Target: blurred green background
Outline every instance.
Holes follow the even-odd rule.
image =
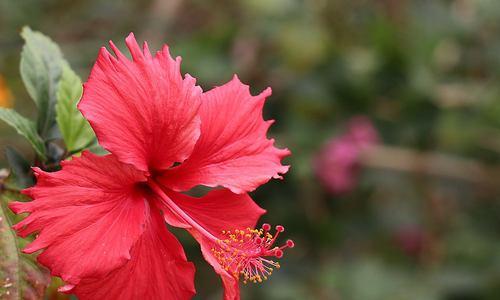
[[[290,148],[293,154],[285,161],[292,166],[283,181],[275,180],[253,192],[253,198],[269,211],[262,221],[283,225],[297,245],[282,258],[282,268],[263,284],[243,287],[243,299],[310,299],[397,300],[430,299],[455,300],[500,299],[500,0],[241,0],[206,1],[158,0],[142,1],[80,0],[0,0],[0,73],[11,96],[0,104],[13,106],[24,115],[33,116],[35,107],[23,87],[19,73],[19,61],[22,41],[18,33],[25,24],[48,35],[60,45],[67,59],[82,78],[86,78],[100,47],[112,39],[123,49],[123,38],[132,30],[139,41],[148,40],[151,49],[158,49],[162,43],[169,43],[173,54],[183,56],[183,71],[194,75],[204,90],[228,81],[235,72],[256,93],[271,85],[273,93],[265,108],[265,116],[276,120],[270,135],[276,138],[278,145]],[[315,163],[325,144],[345,135],[352,117],[361,115],[372,122],[378,136],[378,145],[355,151],[348,172],[337,164]],[[219,278],[202,259],[196,243],[184,233],[178,233],[190,258],[197,265],[196,286],[199,292],[195,299],[221,299]],[[29,145],[2,122],[0,126],[0,149],[9,144],[31,156]],[[318,167],[351,179],[353,186],[341,192],[333,191],[318,174]],[[7,167],[2,153],[0,167]]]

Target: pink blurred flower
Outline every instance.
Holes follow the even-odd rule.
[[[315,159],[314,164],[315,173],[322,183],[332,194],[337,195],[348,193],[356,186],[359,169],[359,159],[360,153],[378,142],[379,136],[370,119],[364,116],[357,116],[350,119],[343,134],[332,138],[323,148]]]

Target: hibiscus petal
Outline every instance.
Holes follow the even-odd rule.
[[[36,169],[37,185],[24,191],[35,200],[28,202],[14,202],[9,205],[15,213],[31,213],[28,217],[13,227],[23,236],[38,232],[37,238],[23,250],[27,253],[45,249],[38,257],[39,262],[49,268],[53,274],[72,284],[78,283],[81,278],[88,276],[99,276],[125,264],[130,257],[130,248],[142,233],[145,220],[146,200],[141,192],[135,187],[136,182],[146,181],[144,174],[136,170],[131,166],[122,164],[112,154],[102,157],[86,152],[80,157],[64,163],[61,171],[49,173]]]
[[[262,117],[262,110],[266,98],[271,94],[271,90],[267,89],[258,96],[252,96],[247,85],[242,84],[235,75],[233,80],[202,95],[202,103],[200,108],[201,126],[201,135],[191,155],[183,164],[164,173],[160,181],[165,185],[177,191],[185,191],[197,185],[204,185],[213,187],[219,185],[226,187],[235,193],[241,193],[252,190],[272,178],[281,178],[280,174],[287,173],[288,167],[281,165],[281,159],[290,154],[288,150],[274,148],[274,139],[267,139],[266,134],[269,127],[274,121],[264,121]]]
[[[213,254],[211,250],[214,246],[214,243],[210,241],[205,238],[197,231],[193,229],[187,229],[200,244],[201,250],[204,258],[214,269],[217,274],[221,276],[222,281],[224,289],[223,300],[240,300],[240,290],[239,283],[238,279],[233,276],[223,268]]]
[[[183,249],[179,242],[167,229],[162,218],[157,210],[152,209],[144,232],[133,247],[131,251],[131,259],[123,266],[110,273],[103,278],[83,279],[72,291],[81,299],[120,299],[125,300],[142,299],[146,300],[161,299],[169,300],[186,299],[191,299],[195,293],[194,280],[195,269],[192,263],[187,262]]]
[[[110,42],[111,47],[117,57],[115,59],[103,46],[87,82],[84,86],[83,96],[78,106],[82,113],[89,121],[96,133],[101,145],[114,154],[123,162],[132,164],[140,170],[165,170],[175,162],[182,162],[189,156],[200,134],[200,121],[197,115],[200,103],[201,88],[195,85],[195,79],[187,75],[183,79],[180,72],[180,57],[172,60],[167,45],[152,58],[146,43],[141,51],[132,33],[126,39],[126,43],[132,56],[132,61],[127,58]]]
[[[260,216],[264,214],[265,210],[261,208],[246,194],[235,194],[227,190],[213,190],[203,197],[197,198],[174,192],[167,192],[167,195],[187,214],[202,227],[216,237],[222,237],[222,230],[246,229],[247,227],[254,228]],[[238,280],[222,268],[220,264],[214,256],[211,250],[215,243],[208,239],[197,230],[178,218],[170,209],[164,208],[164,216],[167,222],[173,226],[188,228],[188,230],[200,244],[204,258],[213,266],[215,271],[221,276],[224,286],[224,300],[234,300],[239,299],[239,289]]]

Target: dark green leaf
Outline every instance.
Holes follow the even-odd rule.
[[[18,268],[19,262],[18,250],[14,234],[11,230],[6,214],[4,214],[2,206],[0,206],[0,299],[19,299],[19,290],[15,285],[19,280]]]
[[[0,299],[10,300],[27,299],[43,299],[45,290],[50,282],[50,277],[47,271],[37,266],[32,257],[21,253],[18,246],[18,240],[15,234],[12,230],[6,211],[5,194],[0,195]],[[9,198],[13,196],[9,195]]]
[[[20,134],[26,138],[31,144],[36,152],[42,159],[46,159],[45,152],[45,147],[43,141],[36,131],[34,123],[22,116],[12,109],[0,108],[0,120],[4,121],[15,129]]]
[[[34,180],[30,164],[20,153],[13,148],[7,146],[6,151],[6,158],[12,171],[14,173],[16,180],[18,188],[25,188],[34,185]]]
[[[65,151],[62,146],[61,146],[56,143],[52,142],[48,142],[47,147],[47,164],[45,168],[48,171],[52,171],[59,170],[59,163],[64,157]]]
[[[55,118],[55,107],[57,100],[58,85],[62,72],[62,68],[64,61],[62,54],[58,46],[46,36],[39,32],[33,31],[29,27],[24,27],[22,31],[21,35],[25,41],[21,56],[20,72],[25,85],[28,92],[38,107],[38,114],[37,129],[42,138],[46,139],[56,123]]]
[[[61,133],[66,145],[67,151],[71,153],[79,149],[83,149],[91,144],[95,137],[92,129],[88,123],[77,108],[77,104],[82,94],[82,83],[80,79],[71,69],[67,64],[64,64],[63,71],[57,95],[58,101],[56,107],[57,116],[56,119]]]

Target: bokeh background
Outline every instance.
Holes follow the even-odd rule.
[[[265,117],[277,120],[270,133],[281,147],[289,147],[294,154],[285,161],[292,166],[283,181],[274,180],[253,193],[253,198],[269,211],[262,221],[284,225],[288,236],[295,240],[296,246],[282,258],[282,268],[263,284],[243,287],[244,299],[346,299],[350,300],[415,299],[467,300],[500,298],[500,0],[250,0],[192,1],[170,0],[128,1],[102,0],[0,0],[0,105],[14,107],[24,115],[33,116],[35,107],[23,87],[19,72],[19,61],[22,41],[18,33],[25,24],[48,35],[60,45],[67,59],[82,78],[86,78],[100,47],[112,38],[123,50],[123,38],[133,30],[139,40],[148,40],[153,50],[168,42],[174,55],[183,56],[183,71],[194,75],[205,90],[228,81],[235,72],[257,93],[270,85],[274,90],[265,108]],[[188,235],[176,232],[186,246],[187,256],[197,264],[196,286],[199,292],[195,299],[221,299],[219,279],[202,259],[196,244]],[[0,124],[0,149],[9,144],[28,155],[33,155],[27,143],[4,124]],[[7,167],[2,153],[0,166]]]

